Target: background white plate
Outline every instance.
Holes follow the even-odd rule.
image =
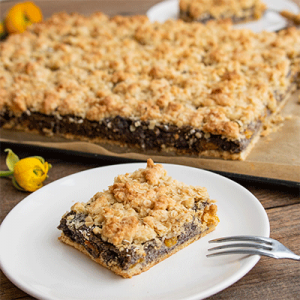
[[[275,31],[283,28],[287,25],[287,21],[278,13],[271,10],[279,11],[286,10],[296,13],[300,12],[299,8],[296,4],[291,1],[287,0],[263,0],[269,10],[264,14],[262,18],[256,21],[244,23],[238,25],[234,25],[234,28],[245,28],[250,29],[255,32],[268,31]],[[160,22],[164,22],[168,19],[177,19],[179,14],[179,0],[168,0],[159,3],[150,8],[147,12],[147,16],[151,22],[157,21]]]
[[[61,233],[57,228],[63,214],[77,201],[86,202],[97,192],[105,189],[112,184],[115,176],[146,167],[146,163],[133,163],[92,169],[66,177],[47,185],[30,195],[21,202],[7,215],[0,228],[0,264],[3,271],[12,282],[26,292],[39,299],[80,299],[84,300],[103,299],[190,299],[198,299],[207,297],[216,293],[231,285],[245,275],[259,261],[259,256],[227,256],[211,258],[206,257],[209,239],[225,236],[243,234],[252,235],[269,236],[269,222],[266,212],[258,200],[247,190],[233,181],[219,175],[206,171],[194,168],[169,164],[163,164],[169,175],[176,179],[192,185],[206,186],[212,199],[217,200],[220,223],[215,231],[196,242],[142,274],[129,279],[124,279],[95,263],[82,253],[56,240]]]

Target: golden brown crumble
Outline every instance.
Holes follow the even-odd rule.
[[[89,227],[93,227],[93,232],[101,236],[102,240],[107,241],[118,247],[130,244],[137,246],[147,241],[161,237],[168,239],[178,236],[184,231],[184,224],[194,221],[197,225],[202,227],[203,231],[209,226],[218,224],[219,220],[216,214],[217,207],[209,197],[206,188],[195,186],[190,186],[171,178],[161,164],[154,164],[153,159],[148,159],[146,168],[122,175],[116,177],[113,184],[107,190],[95,194],[89,202],[85,203],[77,203],[72,206],[71,210],[79,214],[86,214],[85,225]],[[205,202],[209,205],[200,206],[198,210],[193,209],[196,204],[201,202]],[[79,228],[81,223],[76,226]]]
[[[264,32],[257,34],[247,30],[233,30],[228,22],[201,24],[170,20],[163,24],[152,23],[144,16],[123,17],[119,16],[111,18],[101,13],[94,14],[89,17],[73,14],[60,13],[54,15],[45,22],[32,25],[29,30],[21,34],[13,35],[0,44],[0,110],[8,110],[16,114],[33,111],[56,116],[73,115],[91,120],[100,121],[104,118],[119,116],[140,121],[148,121],[150,130],[157,124],[171,124],[179,127],[191,126],[208,134],[219,134],[230,140],[239,140],[245,138],[245,129],[265,115],[266,108],[273,112],[279,107],[275,96],[285,94],[290,85],[293,74],[299,70],[300,31],[292,28],[276,33]]]
[[[267,136],[271,133],[276,132],[285,124],[283,124],[285,120],[290,120],[294,117],[292,115],[288,115],[284,116],[280,114],[276,114],[267,122],[265,123],[262,131],[260,135],[263,136]]]
[[[188,12],[190,17],[193,19],[196,19],[207,16],[210,16],[216,19],[223,18],[230,18],[234,16],[238,18],[249,17],[253,15],[256,19],[260,17],[265,10],[266,6],[262,1],[258,0],[180,0],[179,5],[181,11]]]

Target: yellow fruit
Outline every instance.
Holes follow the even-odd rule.
[[[32,2],[28,1],[29,2],[25,2],[19,3],[13,6],[8,12],[5,18],[5,26],[8,33],[21,33],[25,31],[26,27],[32,24],[33,23],[41,22],[43,18],[42,13],[39,7],[37,6]]]
[[[47,178],[47,174],[49,169],[49,164],[46,162],[42,163],[38,158],[34,157],[30,157],[19,160],[14,166],[14,177],[17,182],[21,187],[27,191],[32,192],[38,189],[42,186],[43,181]]]
[[[174,244],[175,246],[177,242],[177,238],[176,236],[168,239],[167,240],[166,238],[164,242],[166,246],[169,247],[169,248],[174,246]]]

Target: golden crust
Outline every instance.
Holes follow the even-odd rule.
[[[300,25],[300,14],[295,14],[289,11],[285,10],[284,10],[280,12],[281,15],[286,18],[292,22],[296,25]]]
[[[114,183],[107,190],[98,193],[93,196],[91,200],[86,203],[75,203],[71,209],[74,213],[87,215],[85,221],[85,225],[93,229],[93,232],[101,236],[101,239],[110,243],[117,247],[124,247],[124,245],[131,244],[138,248],[147,241],[161,237],[168,239],[180,235],[184,230],[184,224],[195,221],[205,232],[213,223],[215,227],[219,221],[216,212],[216,205],[210,200],[206,189],[202,187],[189,186],[168,176],[166,170],[159,164],[154,164],[152,159],[148,159],[146,168],[138,170],[130,174],[120,175],[115,178]],[[201,202],[208,203],[209,210],[200,207],[196,212],[194,209],[195,204],[199,206]],[[73,222],[73,218],[68,221]]]
[[[257,19],[261,17],[266,8],[266,6],[262,1],[258,0],[180,0],[179,6],[181,11],[188,12],[190,18],[194,19],[198,19],[206,15],[213,17],[215,19],[221,19],[234,17],[241,18],[252,18]]]
[[[264,115],[266,108],[274,112],[278,106],[275,96],[285,94],[292,80],[287,76],[291,70],[293,76],[299,69],[300,33],[294,27],[278,33],[263,32],[258,34],[245,30],[233,30],[228,23],[191,24],[170,20],[163,24],[151,23],[145,16],[124,17],[118,16],[110,18],[100,12],[87,18],[76,14],[69,15],[62,13],[54,15],[43,23],[34,25],[25,33],[11,36],[0,44],[0,109],[7,109],[17,115],[27,111],[34,111],[46,114],[65,115],[72,115],[92,120],[100,121],[104,118],[117,116],[150,122],[150,126],[157,124],[172,124],[179,127],[190,126],[212,134],[220,134],[228,140],[242,140],[245,136],[245,129]]]

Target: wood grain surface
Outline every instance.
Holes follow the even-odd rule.
[[[223,291],[209,298],[211,299],[300,299],[300,262],[288,260],[279,260],[263,257],[251,271],[240,280]],[[299,187],[278,186],[273,184],[269,184],[246,180],[235,180],[255,195],[265,208],[269,218],[271,227],[271,237],[278,240],[296,253],[300,255],[300,192]],[[31,155],[41,155],[53,165],[45,184],[52,182],[65,176],[96,167],[115,164],[123,161],[107,158],[89,158],[63,154],[55,151],[36,149],[18,145],[10,145],[4,143],[0,144],[0,170],[6,170],[4,149],[9,146],[22,158]],[[125,14],[143,14],[154,4],[160,2],[155,0],[98,0],[94,6],[111,15],[120,13]],[[1,223],[11,209],[26,197],[28,193],[17,191],[12,185],[10,179],[0,178],[0,219]],[[0,272],[0,300],[17,299],[35,299],[19,289]],[[9,2],[0,2],[0,16],[6,8]],[[40,1],[45,9],[52,7],[49,1]],[[66,1],[55,1],[51,3],[61,3],[63,8]],[[78,4],[78,0],[73,2]],[[299,0],[295,3],[300,4]]]

